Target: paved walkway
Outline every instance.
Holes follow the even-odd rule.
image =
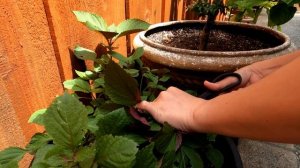
[[[292,42],[299,48],[300,48],[300,11],[298,11],[295,15],[292,20],[291,20],[287,23],[283,25],[282,26],[282,32],[286,34],[290,37]],[[266,13],[262,13],[260,16],[258,21],[257,24],[263,26],[267,26],[267,15]]]
[[[300,168],[300,144],[296,145],[297,144],[285,144],[265,142],[255,141],[250,140],[240,139],[238,147],[239,147],[240,152],[242,160],[243,160],[244,168]],[[282,26],[282,32],[286,34],[290,37],[292,42],[294,43],[296,47],[300,49],[300,12],[298,12],[292,20]],[[267,25],[266,14],[262,14],[258,24],[263,26]]]
[[[296,13],[293,19],[284,25],[282,27],[282,32],[283,32],[288,35],[291,39],[291,40],[296,46],[296,47],[300,49],[300,11]]]

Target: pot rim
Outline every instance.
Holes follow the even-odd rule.
[[[150,26],[148,30],[140,32],[138,36],[142,42],[152,47],[158,48],[162,50],[169,51],[176,53],[186,53],[192,55],[212,56],[233,57],[243,55],[247,55],[249,56],[270,54],[278,52],[288,48],[291,44],[291,41],[289,37],[283,33],[272,29],[268,27],[265,27],[257,25],[237,22],[221,21],[216,21],[216,25],[228,25],[240,27],[245,27],[262,31],[273,35],[277,37],[278,37],[284,41],[284,43],[275,47],[268,48],[256,50],[242,51],[204,51],[185,49],[178,48],[174,47],[166,46],[162,44],[154,42],[148,39],[145,35],[145,33],[149,31],[159,27],[163,27],[173,25],[183,24],[190,23],[203,23],[206,21],[192,20],[184,20],[182,21],[174,21],[158,23]]]

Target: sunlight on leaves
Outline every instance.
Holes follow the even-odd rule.
[[[44,118],[43,116],[47,109],[41,109],[33,113],[30,117],[28,121],[28,123],[33,123],[41,125],[45,125],[44,124],[43,122]]]

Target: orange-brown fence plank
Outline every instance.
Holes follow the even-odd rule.
[[[129,2],[130,18],[138,18],[148,22],[152,24],[155,23],[161,22],[161,15],[162,15],[161,11],[162,1],[152,0],[128,0]]]
[[[11,145],[24,146],[35,132],[43,129],[32,124],[28,124],[28,120],[31,114],[36,110],[47,107],[54,98],[56,94],[62,93],[62,87],[56,60],[55,58],[47,21],[42,1],[40,0],[19,0],[15,1],[0,1],[0,20],[2,21],[0,25],[0,138],[0,150]]]
[[[163,1],[151,0],[125,0],[128,2],[129,18],[137,18],[145,21],[151,24],[158,23],[162,21],[162,14],[163,16],[162,9]],[[132,40],[136,34],[134,34],[129,37],[127,45],[129,45],[128,48],[130,48],[132,44],[131,43]]]
[[[162,9],[163,17],[162,21],[166,22],[166,21],[183,20],[185,15],[185,8],[186,0],[163,0],[163,7]]]
[[[171,8],[172,4],[172,0],[163,0],[163,6],[162,10],[163,14],[163,19],[162,21],[164,22],[172,20],[172,16],[171,12],[172,6]]]
[[[72,11],[77,10],[86,11],[94,13],[100,15],[110,24],[114,23],[117,24],[125,19],[125,0],[96,0],[64,0],[60,1],[44,0],[44,2],[48,19],[51,29],[51,34],[53,42],[55,47],[56,55],[57,59],[61,62],[60,68],[62,72],[63,80],[73,78],[74,72],[71,65],[79,61],[75,58],[70,56],[69,49],[72,49],[78,44],[83,47],[88,48],[94,50],[99,43],[105,43],[105,40],[99,33],[90,31],[89,29],[82,24],[78,22],[72,12]],[[126,47],[125,38],[122,38],[114,45],[119,47],[118,51],[122,53],[126,53]]]
[[[183,20],[184,18],[184,14],[186,10],[185,3],[184,1],[186,0],[178,0],[177,3],[177,9],[178,13],[177,11],[178,15],[177,16],[177,20]]]

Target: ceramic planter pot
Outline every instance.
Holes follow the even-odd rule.
[[[278,44],[270,48],[265,48],[249,51],[201,51],[177,48],[164,45],[157,42],[154,42],[147,38],[150,35],[159,31],[167,31],[180,28],[193,27],[201,27],[204,23],[200,21],[175,21],[173,22],[169,22],[152,25],[149,30],[141,32],[134,38],[134,47],[143,46],[145,51],[144,56],[151,61],[171,67],[199,71],[209,71],[218,72],[231,71],[252,63],[274,57],[282,54],[288,52],[291,47],[291,42],[288,36],[284,34],[269,28],[251,24],[246,24],[234,22],[217,22],[215,27],[219,27],[222,29],[234,29],[241,32],[232,32],[244,35],[247,35],[247,33],[251,32],[251,36],[256,35],[261,36],[261,35],[265,36],[257,38],[267,41],[278,41]]]
[[[284,34],[266,27],[250,24],[231,22],[217,22],[214,29],[217,30],[223,30],[228,34],[233,34],[235,38],[219,42],[221,45],[226,46],[228,42],[236,40],[239,43],[237,36],[246,36],[257,41],[261,41],[261,45],[268,43],[272,43],[268,46],[263,46],[257,49],[251,49],[251,44],[250,42],[243,52],[233,49],[230,51],[201,51],[197,50],[180,48],[172,46],[165,45],[166,41],[181,38],[179,29],[199,29],[204,26],[204,22],[198,21],[172,21],[153,25],[146,31],[140,32],[134,39],[134,47],[144,47],[144,59],[152,64],[169,68],[172,72],[176,73],[175,78],[180,78],[186,80],[185,82],[195,83],[199,85],[203,84],[203,80],[208,80],[213,78],[220,73],[234,71],[237,69],[255,62],[264,60],[278,56],[291,51],[295,48],[291,43],[290,38]],[[150,37],[156,34],[158,38],[153,41]],[[197,40],[196,36],[193,38],[186,39],[192,42]],[[169,33],[175,30],[177,34]],[[195,30],[190,32],[195,34]],[[185,37],[180,40],[184,41]],[[252,50],[247,50],[249,48]]]

